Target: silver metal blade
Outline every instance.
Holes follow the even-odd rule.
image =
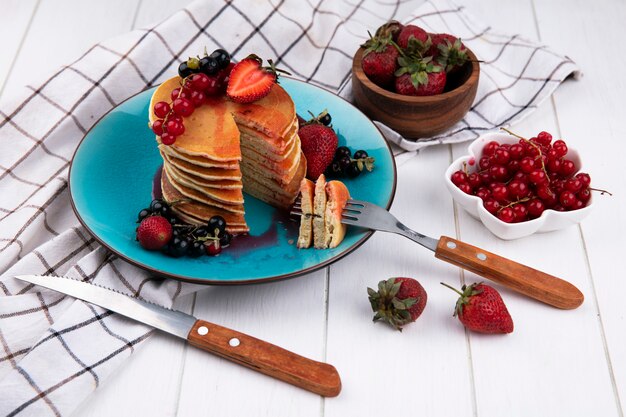
[[[30,275],[20,275],[15,278],[48,288],[97,305],[179,337],[186,339],[197,318],[190,315],[131,297],[111,289],[65,277]]]

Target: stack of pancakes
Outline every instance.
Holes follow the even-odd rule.
[[[229,233],[245,233],[249,230],[245,220],[244,199],[243,191],[276,207],[288,208],[298,195],[300,182],[306,173],[306,161],[301,151],[297,118],[294,103],[282,87],[274,84],[268,96],[250,104],[240,104],[229,101],[223,96],[210,98],[208,102],[197,108],[191,116],[184,118],[185,133],[177,137],[173,145],[163,145],[157,140],[163,160],[161,183],[163,196],[167,202],[178,202],[171,207],[183,221],[192,224],[205,224],[212,216],[219,215],[225,218]],[[153,110],[154,104],[160,101],[170,102],[171,91],[180,86],[181,78],[175,77],[162,83],[154,93],[150,105],[150,122],[156,120]]]

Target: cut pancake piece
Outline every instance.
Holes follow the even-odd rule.
[[[207,180],[220,181],[228,181],[239,182],[241,179],[241,172],[239,168],[233,169],[208,168],[196,166],[185,161],[170,156],[162,152],[161,154],[164,160],[164,164],[168,164],[179,170]]]
[[[203,187],[220,189],[229,190],[242,189],[242,185],[241,181],[216,179],[208,179],[197,176],[197,175],[180,170],[171,164],[167,164],[168,169],[175,177],[182,176],[188,180],[198,185]]]
[[[241,126],[240,127],[241,142],[243,142],[244,138],[252,145],[260,151],[258,152],[267,153],[268,157],[274,160],[279,160],[284,159],[286,155],[294,144],[294,142],[298,136],[297,133],[297,121],[293,128],[288,132],[288,136],[283,138],[271,138],[261,132]]]
[[[239,161],[217,161],[203,157],[188,155],[178,151],[171,146],[160,144],[159,147],[160,151],[170,157],[184,161],[189,164],[200,167],[224,169],[237,169],[239,165]]]
[[[297,197],[301,180],[306,176],[306,159],[302,154],[297,172],[290,183],[283,186],[271,180],[264,179],[263,177],[256,174],[254,170],[245,174],[243,180],[245,192],[271,205],[281,208],[287,208],[291,206]]]
[[[176,183],[198,192],[209,198],[221,203],[232,205],[239,204],[243,204],[244,201],[242,189],[226,189],[210,187],[204,187],[190,180],[185,176],[176,171],[168,164],[164,164],[163,169],[166,171],[169,178]]]
[[[325,212],[325,235],[326,243],[328,248],[334,248],[338,246],[344,238],[347,227],[345,224],[341,223],[342,213],[347,201],[350,197],[347,187],[340,181],[333,181],[327,182],[326,187],[327,202]]]
[[[301,204],[301,209],[302,213],[300,217],[300,222],[299,235],[297,243],[297,248],[308,248],[311,246],[313,235],[312,223],[313,215],[313,198],[315,190],[315,186],[313,182],[305,178],[301,182],[300,188]]]
[[[162,175],[166,177],[168,183],[186,198],[200,202],[207,205],[220,208],[231,212],[244,214],[244,209],[242,204],[238,204],[232,205],[223,203],[209,197],[194,189],[182,185],[174,180],[167,174],[167,170],[164,169]]]
[[[242,145],[242,153],[244,156],[244,161],[242,161],[241,166],[245,165],[250,166],[256,166],[257,170],[261,171],[266,173],[265,176],[278,179],[281,183],[286,184],[290,182],[297,171],[301,157],[300,147],[294,148],[294,152],[292,157],[279,163],[269,161],[264,157],[253,150]]]
[[[314,204],[313,230],[314,240],[314,247],[318,249],[327,249],[325,231],[325,215],[327,200],[326,191],[325,189],[326,183],[324,174],[321,174],[318,178],[315,185]]]

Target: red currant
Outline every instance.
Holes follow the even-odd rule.
[[[513,175],[512,180],[518,180],[528,184],[529,180],[529,179],[527,175],[522,171],[518,171]]]
[[[190,89],[197,91],[203,91],[209,87],[210,80],[208,75],[202,73],[198,73],[192,75],[189,81],[190,85]]]
[[[574,203],[571,207],[571,210],[577,210],[585,207],[586,205],[586,203],[578,199],[576,199]]]
[[[468,177],[466,173],[460,170],[457,170],[452,174],[451,179],[452,183],[458,186],[463,183],[467,183]]]
[[[543,131],[538,134],[536,139],[537,143],[538,143],[544,146],[548,146],[551,143],[552,139],[552,135],[547,132]]]
[[[163,121],[162,119],[158,119],[153,122],[151,127],[153,132],[157,135],[160,136],[163,132]]]
[[[209,83],[206,89],[205,88],[205,93],[210,96],[213,96],[221,94],[225,85],[220,80],[217,76],[210,76],[209,79]]]
[[[563,140],[558,140],[553,143],[552,147],[558,157],[563,157],[567,154],[568,150],[568,148],[566,144]]]
[[[565,189],[574,193],[576,193],[582,189],[583,188],[583,184],[581,180],[577,178],[569,178],[565,183]]]
[[[467,176],[467,181],[473,189],[481,185],[481,181],[480,176],[476,173],[472,173]]]
[[[167,102],[161,101],[162,102],[157,102],[154,106],[154,112],[157,117],[162,118],[166,117],[167,115],[170,111],[170,106]]]
[[[513,160],[519,160],[523,157],[524,153],[524,148],[519,144],[513,144],[509,149],[510,158]]]
[[[563,212],[566,211],[566,208],[559,204],[557,204],[553,206],[552,209],[559,212]]]
[[[539,199],[534,199],[529,202],[527,207],[529,216],[533,218],[536,218],[540,216],[545,210],[545,204]]]
[[[548,179],[544,171],[542,170],[534,170],[528,175],[530,182],[531,182],[536,185],[539,184],[544,183],[548,181]]]
[[[519,199],[524,198],[528,196],[530,192],[530,190],[527,184],[523,182],[517,180],[513,180],[507,185],[508,191],[508,195],[513,199]]]
[[[485,156],[484,156],[480,158],[479,163],[479,167],[481,170],[485,170],[489,168],[490,166],[490,162],[489,157]]]
[[[546,202],[546,206],[550,206],[556,203],[557,199],[556,200],[556,195],[549,186],[548,184],[543,184],[538,187],[537,188],[536,193],[537,191],[537,195],[545,204]]]
[[[473,190],[469,183],[462,183],[458,185],[458,188],[465,193],[471,195],[473,192]]]
[[[482,155],[487,157],[493,155],[500,145],[499,143],[495,141],[491,141],[484,146],[482,151]]]
[[[519,171],[519,167],[520,165],[518,160],[510,160],[506,166],[509,173],[509,174],[513,175]]]
[[[172,101],[176,100],[178,98],[189,98],[190,94],[189,90],[186,88],[184,88],[181,93],[181,87],[173,89],[170,96],[170,97]]]
[[[503,181],[507,180],[509,176],[509,172],[508,171],[504,166],[500,165],[494,165],[489,168],[489,172],[492,178],[497,181]]]
[[[165,145],[172,145],[176,140],[176,136],[173,135],[167,132],[163,132],[163,133],[161,136],[161,142]]]
[[[586,204],[590,199],[591,197],[591,191],[587,188],[580,191],[576,194],[576,197],[581,201]]]
[[[190,100],[182,98],[177,98],[179,99],[174,100],[172,107],[175,114],[184,117],[190,116],[193,112],[195,108],[193,104]]]
[[[532,157],[526,156],[520,162],[520,169],[524,172],[528,174],[535,170],[536,165],[535,161]]]
[[[514,222],[515,218],[515,214],[512,208],[510,207],[505,207],[499,211],[497,217],[504,222],[509,223],[510,223]]]
[[[190,99],[192,103],[193,103],[195,107],[199,107],[200,106],[206,102],[207,97],[205,93],[201,91],[192,91]],[[195,74],[198,75],[205,75],[203,74]]]
[[[558,173],[560,170],[562,163],[561,159],[549,159],[547,164],[546,167],[549,173]]]
[[[573,207],[577,199],[574,193],[566,190],[561,193],[559,197],[559,201],[563,207],[568,208],[569,208]]]
[[[583,187],[589,187],[591,182],[591,179],[589,174],[585,173],[579,173],[574,177],[581,181]]]
[[[502,183],[492,183],[491,188],[492,197],[497,201],[501,203],[507,202],[509,197],[508,194],[508,190],[506,185]]]
[[[185,130],[185,128],[183,124],[175,120],[168,120],[165,129],[168,133],[174,136],[179,136],[183,134]]]
[[[491,193],[489,189],[483,186],[484,187],[479,187],[476,191],[476,196],[478,196],[484,202],[491,198]]]
[[[478,173],[479,176],[483,185],[489,185],[491,182],[491,177],[488,171],[483,171]]]
[[[483,205],[488,212],[495,215],[500,208],[500,206],[499,202],[493,199],[489,199],[485,201],[484,200]]]
[[[523,203],[519,203],[512,206],[514,217],[514,221],[517,222],[522,222],[526,220],[527,220],[528,212],[526,205]]]
[[[210,243],[205,244],[207,254],[211,256],[215,256],[222,252],[222,248],[218,240],[212,240],[208,242]]]
[[[496,150],[493,156],[495,162],[501,165],[505,165],[509,162],[510,158],[510,154],[509,151],[500,147],[500,148]]]
[[[576,172],[576,168],[574,162],[570,160],[563,160],[559,173],[563,176],[565,177],[569,177],[575,173]]]

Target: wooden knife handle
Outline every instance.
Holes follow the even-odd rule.
[[[545,303],[561,309],[575,309],[583,303],[584,297],[580,290],[570,283],[561,279],[460,241],[442,235],[434,255],[438,258],[510,288],[518,292]]]
[[[326,397],[335,397],[341,392],[341,382],[337,370],[330,364],[314,361],[269,343],[239,332],[211,323],[201,320],[197,320],[187,337],[188,342],[192,345],[277,379]]]

